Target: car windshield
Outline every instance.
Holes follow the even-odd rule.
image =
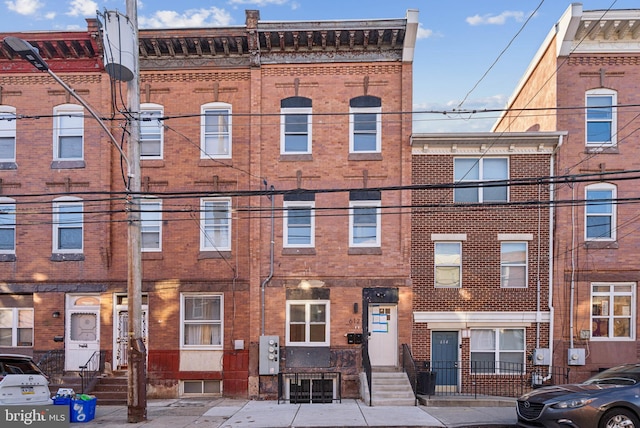
[[[42,374],[38,367],[32,361],[28,359],[16,358],[12,358],[0,357],[0,376],[4,376],[10,374]]]
[[[583,383],[587,384],[602,384],[625,385],[632,385],[640,382],[640,365],[633,365],[631,366],[621,366],[606,370],[596,375]]]

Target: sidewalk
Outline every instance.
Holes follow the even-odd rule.
[[[72,427],[93,427],[100,426],[120,428],[182,428],[186,427],[229,428],[255,427],[260,428],[305,427],[481,427],[507,428],[515,426],[516,420],[515,404],[510,406],[475,407],[470,404],[489,404],[484,402],[460,401],[459,405],[452,406],[449,402],[442,406],[379,406],[369,407],[359,400],[347,399],[341,403],[323,404],[279,404],[275,401],[236,400],[220,398],[212,400],[194,399],[150,400],[147,404],[147,420],[139,423],[127,423],[127,406],[97,406],[95,419],[85,423],[72,423]]]

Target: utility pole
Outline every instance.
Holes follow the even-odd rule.
[[[140,195],[141,188],[140,165],[140,149],[139,145],[140,135],[140,95],[139,91],[140,81],[138,25],[136,0],[126,0],[126,14],[133,27],[134,47],[133,52],[134,78],[127,82],[127,93],[129,129],[128,150],[130,165],[130,179],[128,199],[128,275],[127,284],[128,306],[128,348],[129,352],[128,361],[128,423],[135,423],[147,420],[146,381],[146,350],[142,335],[142,275],[141,252]]]

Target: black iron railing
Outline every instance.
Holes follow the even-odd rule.
[[[34,351],[33,358],[42,371],[51,379],[57,379],[61,378],[64,372],[65,358],[65,349],[57,349],[59,350],[41,351]]]
[[[417,385],[418,377],[417,366],[415,361],[412,356],[409,346],[406,344],[402,344],[402,364],[403,370],[407,375],[412,387],[414,394],[416,398],[415,402],[417,406],[418,401],[417,396]]]
[[[372,406],[372,369],[369,355],[368,350],[367,342],[365,339],[362,346],[362,364],[366,377],[368,388],[369,407]]]
[[[85,389],[92,385],[94,381],[100,373],[104,370],[104,361],[105,351],[95,351],[84,365],[80,366],[81,388],[81,393],[85,393]]]
[[[300,372],[296,373],[278,373],[278,405],[282,402],[289,402],[293,404],[306,403],[331,403],[335,401],[341,402],[342,379],[340,372],[315,372],[303,373]]]

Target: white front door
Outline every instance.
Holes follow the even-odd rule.
[[[85,294],[83,295],[67,295],[66,301],[65,324],[65,370],[70,371],[80,371],[81,367],[87,364],[94,354],[100,350],[100,296],[97,294]],[[95,361],[99,364],[99,357]]]
[[[396,366],[398,362],[397,331],[397,306],[389,304],[369,304],[369,312],[368,329],[369,333],[368,344],[368,350],[370,361],[372,366]]]

